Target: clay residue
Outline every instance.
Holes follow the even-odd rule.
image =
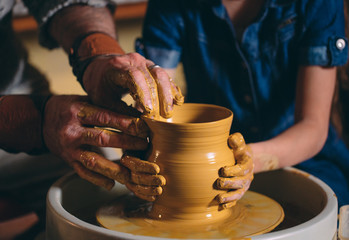
[[[130,135],[145,138],[149,135],[149,130],[147,126],[143,120],[139,118],[124,115],[120,116],[122,120],[117,120],[117,118],[112,116],[100,114],[100,110],[97,108],[87,104],[88,103],[83,103],[77,115],[81,119],[83,119],[87,121],[94,122],[98,121],[100,125],[96,127],[110,131],[115,132],[123,132]]]
[[[127,169],[120,165],[106,159],[94,152],[85,151],[81,151],[80,157],[79,161],[88,169],[94,172],[98,173],[111,179],[113,179],[121,183],[126,183],[129,178],[129,174]]]
[[[268,154],[261,154],[257,156],[254,157],[258,159],[258,160],[261,165],[261,171],[267,171],[274,170],[279,168],[279,158],[276,156]]]

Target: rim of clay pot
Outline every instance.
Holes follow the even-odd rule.
[[[86,232],[96,232],[108,237],[113,237],[127,240],[136,238],[142,240],[156,240],[163,239],[165,238],[143,236],[130,234],[111,230],[85,222],[76,217],[63,208],[61,201],[62,199],[62,187],[70,181],[68,180],[79,177],[75,173],[71,173],[64,176],[51,186],[48,192],[47,199],[47,204],[51,211],[64,220],[80,229],[84,230]],[[326,224],[329,218],[333,215],[334,210],[337,214],[338,205],[336,197],[332,189],[319,179],[309,174],[308,178],[321,186],[327,197],[327,202],[323,210],[315,217],[299,225],[287,229],[255,236],[250,237],[254,240],[281,239],[288,235],[292,236],[296,232],[300,233],[307,231],[316,224],[322,223],[322,225]],[[283,170],[290,171],[297,171],[301,173],[307,174],[307,173],[291,167],[288,167]],[[123,185],[116,183],[115,187],[122,189]],[[186,239],[189,240],[198,240],[196,239]],[[206,240],[212,240],[211,238]]]
[[[201,121],[185,122],[187,121],[176,122],[176,121],[172,119],[176,117],[175,116],[171,117],[172,118],[167,119],[160,117],[160,119],[154,119],[148,116],[142,116],[143,119],[147,121],[157,122],[158,124],[162,124],[176,126],[180,126],[184,125],[189,126],[200,126],[200,127],[204,126],[213,125],[219,123],[223,121],[226,121],[233,117],[233,112],[227,108],[217,105],[210,104],[194,103],[184,103],[183,105],[179,106],[174,105],[174,111],[181,111],[183,110],[188,111],[191,107],[193,111],[198,111],[196,112],[202,111],[201,115],[202,114],[205,114],[205,117],[209,117],[210,118],[205,121]],[[218,115],[220,116],[215,115],[212,111],[215,111],[220,114]],[[212,110],[211,112],[207,111],[211,109]]]

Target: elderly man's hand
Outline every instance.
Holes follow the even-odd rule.
[[[111,147],[135,150],[145,150],[148,145],[146,138],[148,134],[148,128],[141,119],[120,114],[104,109],[89,104],[87,97],[81,96],[52,96],[48,101],[45,108],[45,113],[43,127],[43,133],[45,144],[50,151],[63,159],[72,166],[79,176],[95,184],[108,189],[112,188],[115,180],[126,185],[130,178],[129,170],[118,163],[113,162],[105,158],[96,151],[92,151],[93,147]]]
[[[216,197],[223,208],[228,208],[234,206],[239,199],[243,196],[250,186],[251,182],[253,179],[253,167],[252,154],[249,148],[245,143],[243,136],[239,133],[235,133],[230,135],[228,139],[228,145],[232,148],[236,162],[236,164],[232,166],[227,166],[220,169],[220,176],[217,180],[217,188],[221,189],[230,190],[229,192],[220,194]]]
[[[116,111],[122,114],[127,106],[121,99],[122,95],[128,93],[132,96],[136,103],[138,110],[144,114],[151,116],[161,116],[167,118],[172,117],[173,105],[176,104],[181,105],[184,100],[180,90],[164,70],[156,65],[151,61],[146,59],[137,53],[129,53],[129,54],[109,56],[101,56],[92,61],[88,66],[83,76],[83,84],[90,98],[96,104]]]

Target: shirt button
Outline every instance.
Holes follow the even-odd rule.
[[[342,50],[345,48],[346,44],[345,40],[341,38],[336,41],[336,45],[337,49]]]

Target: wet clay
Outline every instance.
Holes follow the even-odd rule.
[[[235,164],[234,156],[232,151],[228,146],[227,141],[232,122],[233,114],[230,110],[218,106],[202,104],[185,104],[181,107],[175,106],[173,117],[169,119],[158,119],[144,118],[151,131],[151,139],[152,148],[149,154],[148,161],[158,164],[160,168],[160,174],[164,176],[166,180],[166,184],[163,188],[163,193],[157,197],[149,214],[151,218],[155,219],[185,221],[186,224],[195,225],[209,224],[226,219],[230,214],[230,212],[220,208],[216,196],[221,193],[227,192],[227,190],[219,190],[215,187],[215,183],[219,175],[219,169],[225,166],[230,166]]]
[[[275,201],[263,195],[249,191],[232,208],[223,208],[217,201],[217,194],[228,194],[228,190],[219,190],[216,186],[220,168],[227,166],[233,166],[235,162],[234,155],[228,144],[228,140],[233,114],[230,110],[219,106],[200,104],[185,104],[180,107],[175,107],[173,117],[169,119],[153,119],[149,117],[143,117],[151,131],[150,141],[152,145],[147,157],[148,161],[155,163],[160,167],[160,174],[167,180],[162,193],[153,203],[138,199],[132,195],[126,195],[118,199],[112,204],[101,207],[97,213],[97,220],[102,226],[116,231],[145,236],[152,236],[164,238],[190,238],[195,239],[240,238],[264,233],[272,230],[284,219],[283,208]]]
[[[284,215],[282,207],[275,201],[259,193],[248,191],[240,201],[232,208],[225,211],[229,213],[225,221],[208,224],[196,225],[188,225],[186,220],[182,221],[177,219],[165,220],[157,220],[149,218],[148,212],[151,208],[151,203],[139,199],[131,195],[125,195],[117,199],[109,205],[102,206],[97,212],[97,220],[99,224],[106,228],[120,232],[141,236],[147,236],[164,238],[189,239],[216,239],[220,238],[241,239],[248,237],[265,233],[271,231],[283,221]]]

